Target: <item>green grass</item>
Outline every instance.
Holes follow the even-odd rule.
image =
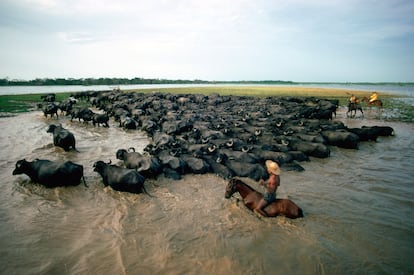
[[[18,113],[31,111],[37,108],[37,103],[42,103],[41,96],[43,94],[25,94],[23,95],[4,95],[0,96],[0,113]],[[70,93],[59,93],[55,95],[57,101],[61,101],[69,97]]]
[[[319,88],[296,86],[264,86],[230,86],[194,87],[174,88],[146,89],[140,89],[126,90],[129,92],[133,92],[150,93],[156,91],[177,94],[202,94],[206,95],[217,94],[223,95],[248,96],[264,97],[279,96],[311,97],[315,97],[331,99],[337,99],[340,101],[340,105],[347,105],[348,100],[351,92],[361,98],[365,96],[369,97],[372,92],[354,90],[352,91],[344,89],[328,88]],[[381,93],[380,96],[382,100],[399,96]]]
[[[392,120],[396,120],[406,122],[414,122],[414,108],[412,105],[408,104],[401,100],[395,99],[389,99],[383,106],[386,111],[387,109],[387,111],[389,115],[388,119]]]
[[[315,88],[295,86],[219,86],[208,86],[206,87],[195,87],[173,88],[162,88],[156,89],[156,91],[173,93],[178,94],[203,94],[208,95],[215,94],[226,95],[249,96],[265,97],[272,96],[295,96],[302,97],[306,96],[325,97],[335,97],[333,98],[341,97],[345,98],[349,97],[348,90],[325,88]],[[151,89],[135,89],[130,91],[141,92],[145,93],[155,91]],[[357,93],[366,96],[370,94],[369,92],[361,91],[354,91]]]

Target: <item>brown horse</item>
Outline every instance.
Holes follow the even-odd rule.
[[[362,108],[360,104],[356,102],[354,103],[349,102],[348,105],[347,117],[353,117],[351,118],[355,117],[358,110],[361,112],[363,118],[364,114]],[[355,112],[354,113],[354,114],[351,113]],[[349,115],[350,113],[350,116]]]
[[[380,110],[382,109],[383,105],[382,101],[378,99],[379,100],[375,100],[371,102],[369,101],[371,100],[367,97],[363,97],[361,100],[362,102],[366,102],[367,106],[372,107],[370,106],[375,106]]]
[[[237,178],[232,178],[226,187],[225,198],[229,199],[235,192],[239,192],[239,193],[243,199],[245,206],[251,210],[255,209],[256,206],[260,200],[264,195],[255,190],[244,182]],[[263,209],[268,217],[274,217],[280,215],[285,216],[292,219],[303,217],[302,209],[289,199],[277,199],[276,201],[268,205]]]

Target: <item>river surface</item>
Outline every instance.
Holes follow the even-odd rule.
[[[337,117],[351,127],[366,125],[388,125],[395,129],[395,137],[379,138],[377,142],[361,142],[359,150],[350,150],[333,147],[331,157],[324,159],[312,158],[310,162],[300,163],[306,170],[302,172],[282,172],[278,196],[291,199],[304,209],[304,218],[292,220],[283,217],[260,219],[247,210],[236,194],[229,200],[224,198],[226,181],[213,175],[188,175],[178,181],[162,178],[146,181],[146,189],[153,195],[121,193],[103,186],[101,178],[92,168],[93,162],[100,160],[117,162],[115,155],[117,149],[134,146],[140,153],[149,141],[143,133],[135,130],[127,131],[117,127],[113,121],[109,128],[99,128],[63,118],[45,119],[40,112],[31,112],[12,117],[0,117],[0,263],[0,274],[413,274],[414,268],[414,125],[370,119],[347,119],[342,110]],[[83,186],[49,189],[33,184],[26,175],[12,175],[16,161],[23,158],[29,160],[45,158],[53,160],[71,160],[84,166],[87,187]],[[50,123],[60,123],[75,134],[79,152],[66,152],[52,145],[52,136],[45,131]],[[263,191],[254,181],[245,180],[254,187]]]

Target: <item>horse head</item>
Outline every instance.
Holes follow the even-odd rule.
[[[226,199],[229,199],[237,190],[236,186],[240,181],[240,180],[236,178],[232,178],[229,182],[226,187],[225,196]]]

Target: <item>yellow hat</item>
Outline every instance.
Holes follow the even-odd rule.
[[[281,171],[279,165],[275,162],[271,160],[267,160],[265,163],[267,168],[269,172],[276,175],[280,175]]]

